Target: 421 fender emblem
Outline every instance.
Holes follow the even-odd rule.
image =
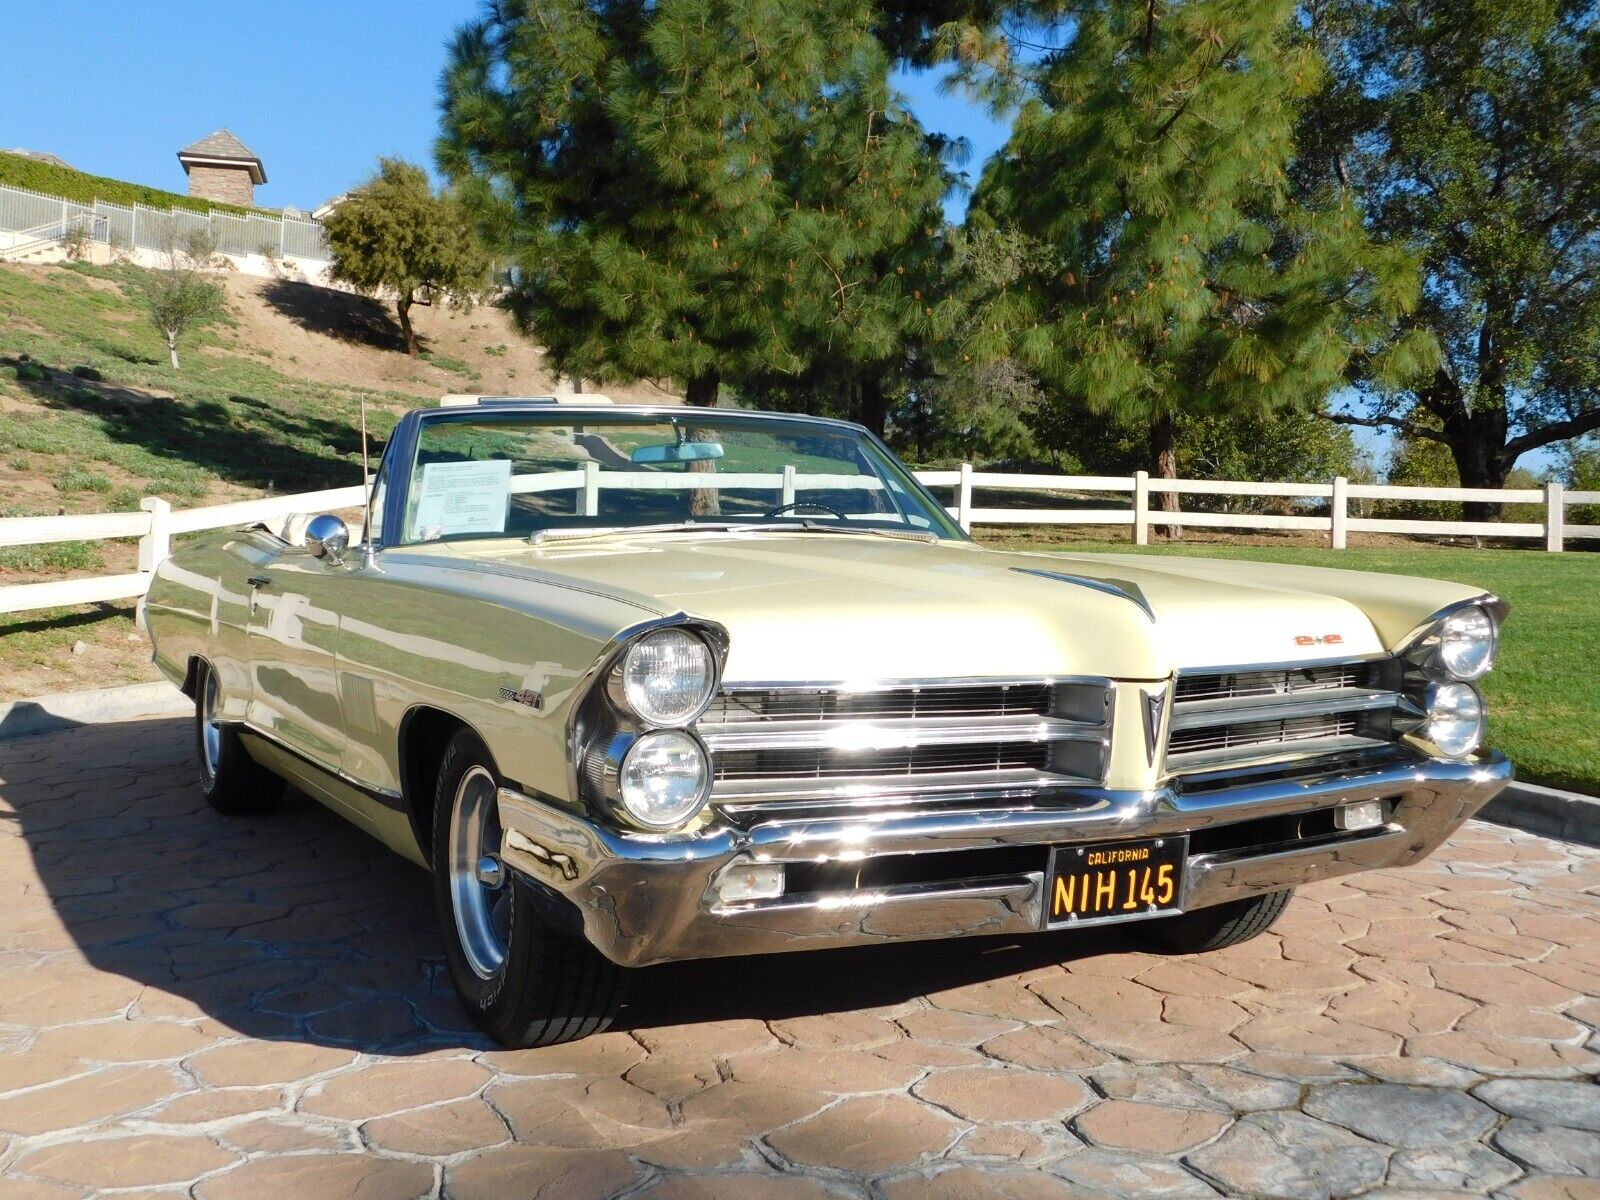
[[[502,699],[524,705],[536,710],[543,709],[543,695],[537,691],[527,688],[516,690],[506,687],[501,687],[498,692]]]
[[[1330,633],[1331,634],[1315,635],[1303,634],[1294,636],[1294,643],[1298,646],[1335,645],[1344,643],[1342,634]]]

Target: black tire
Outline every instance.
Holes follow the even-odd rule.
[[[458,825],[469,825],[456,810],[471,811],[462,786],[472,777],[480,788],[499,783],[493,761],[478,737],[463,729],[449,743],[441,764],[435,794],[431,854],[435,900],[451,980],[461,1004],[478,1026],[508,1049],[542,1046],[577,1040],[607,1029],[621,1004],[629,972],[613,964],[586,942],[557,932],[539,913],[528,883],[506,870],[499,888],[485,891],[494,934],[501,959],[492,965],[481,940],[463,935],[463,926],[474,928],[472,915],[458,918],[456,889],[471,887],[453,864],[464,844],[458,838]],[[461,903],[469,910],[474,902],[470,896]],[[498,818],[491,834],[498,839]]]
[[[194,685],[195,714],[194,727],[197,762],[202,792],[209,807],[222,814],[232,816],[255,815],[271,810],[282,798],[284,781],[251,758],[234,726],[213,721],[212,716],[217,698],[216,683],[210,664],[202,660],[196,666]]]
[[[1144,931],[1149,941],[1167,952],[1178,954],[1201,953],[1217,950],[1253,939],[1270,929],[1284,912],[1293,894],[1292,888],[1196,910],[1182,915],[1150,922]]]

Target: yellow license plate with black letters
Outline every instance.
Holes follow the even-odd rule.
[[[1051,926],[1133,919],[1179,910],[1183,899],[1183,875],[1187,852],[1187,837],[1055,847],[1046,881],[1045,923]]]

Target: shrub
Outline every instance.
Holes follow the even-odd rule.
[[[85,365],[79,365],[72,368],[72,374],[80,379],[91,382],[103,382],[103,375],[95,368]]]
[[[0,152],[0,183],[65,199],[86,205],[98,200],[127,206],[137,204],[158,209],[178,208],[203,213],[214,210],[243,215],[253,210],[90,174],[10,153]]]
[[[68,492],[77,491],[102,492],[110,491],[113,485],[111,480],[103,474],[87,470],[77,465],[71,465],[56,479],[55,486],[59,491]]]
[[[48,382],[50,378],[50,371],[39,364],[31,362],[22,362],[16,364],[13,369],[17,380],[23,382]]]

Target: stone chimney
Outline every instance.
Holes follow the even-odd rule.
[[[189,178],[189,195],[216,202],[246,207],[253,207],[253,186],[267,182],[261,160],[229,131],[223,128],[177,152],[178,157]]]

